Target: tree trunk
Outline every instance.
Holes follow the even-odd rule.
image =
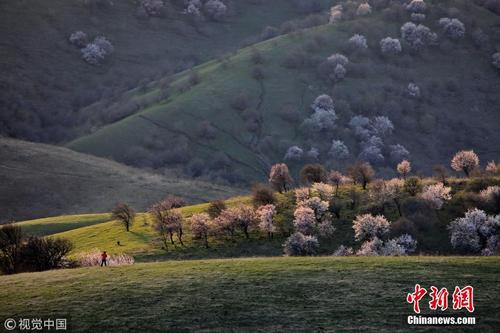
[[[247,239],[249,238],[248,229],[246,226],[243,230],[244,230],[244,233]]]
[[[171,244],[174,244],[173,237],[173,233],[171,232],[169,233],[170,235]]]
[[[204,237],[205,243],[205,247],[208,249],[209,248],[208,243],[208,237],[206,233],[205,233]]]

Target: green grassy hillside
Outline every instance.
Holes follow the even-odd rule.
[[[0,318],[67,318],[69,329],[74,332],[144,331],[281,331],[294,332],[317,331],[364,331],[381,332],[434,331],[438,327],[422,326],[409,327],[406,323],[406,317],[413,314],[412,305],[406,303],[406,294],[412,292],[416,282],[428,289],[431,285],[452,289],[456,286],[473,285],[475,312],[471,315],[465,310],[446,310],[442,316],[476,316],[475,326],[439,327],[439,331],[496,332],[500,327],[498,316],[500,263],[496,258],[458,257],[366,258],[344,258],[318,257],[313,258],[265,258],[195,261],[141,264],[125,267],[80,269],[0,276]],[[438,314],[430,311],[426,302],[421,304],[423,314]]]
[[[130,0],[115,1],[51,0],[43,2],[30,2],[8,0],[0,2],[0,32],[2,39],[0,66],[2,73],[0,80],[0,103],[2,110],[0,117],[0,134],[31,140],[57,142],[74,136],[73,128],[88,120],[78,115],[78,109],[102,98],[111,98],[120,92],[162,75],[168,75],[235,50],[250,39],[257,39],[267,25],[279,27],[283,22],[305,15],[288,0],[275,0],[272,6],[266,6],[265,2],[252,0],[231,1],[228,17],[219,22],[206,19],[197,20],[183,13],[185,4],[182,0],[165,1],[165,15],[161,17],[136,17],[140,1]],[[91,40],[98,35],[105,35],[115,47],[113,55],[101,66],[90,66],[83,61],[79,50],[68,42],[69,35],[78,30],[86,32]],[[110,121],[113,117],[96,113],[91,116],[95,122]],[[112,3],[112,5],[85,6],[84,3]],[[321,0],[326,4],[333,1]]]
[[[104,159],[75,152],[68,149],[47,145],[2,138],[0,142],[0,221],[21,220],[66,214],[101,212],[109,211],[118,202],[127,202],[137,209],[143,210],[169,194],[181,196],[192,203],[201,202],[217,198],[225,198],[240,194],[241,190],[204,182],[187,180],[174,174],[160,175],[132,168]],[[57,228],[64,228],[64,217],[59,222],[57,218],[49,221],[57,224]]]
[[[429,47],[419,55],[410,54],[406,45],[402,55],[390,58],[380,55],[379,41],[386,36],[399,37],[401,24],[409,20],[407,13],[396,19],[387,18],[386,12],[376,11],[370,16],[319,27],[273,39],[239,51],[224,61],[212,61],[195,68],[201,81],[190,89],[186,88],[192,72],[179,73],[171,84],[169,97],[158,102],[149,103],[134,115],[71,142],[67,147],[100,156],[112,156],[120,161],[140,165],[147,159],[154,166],[180,166],[192,176],[213,175],[237,182],[263,180],[271,164],[282,160],[288,147],[298,145],[306,150],[313,146],[319,148],[321,162],[339,167],[339,163],[327,154],[332,139],[341,139],[346,143],[355,159],[360,150],[359,143],[347,125],[352,116],[359,114],[367,116],[386,115],[394,122],[394,134],[385,140],[385,161],[380,168],[394,169],[386,150],[389,145],[402,144],[410,151],[415,170],[429,173],[434,163],[448,163],[453,153],[460,148],[474,148],[483,160],[498,159],[498,152],[494,147],[500,145],[500,138],[497,134],[500,77],[491,64],[491,52],[476,48],[470,35],[477,27],[493,37],[498,34],[498,16],[467,1],[448,1],[433,5],[423,23],[439,34],[439,46]],[[299,125],[311,113],[310,106],[316,96],[324,93],[331,94],[339,117],[337,130],[317,135],[301,131]],[[317,65],[335,52],[345,53],[350,57],[346,79],[332,85],[320,79],[317,73]],[[437,22],[452,7],[457,9],[455,15],[465,22],[467,33],[463,40],[453,43],[441,34]],[[130,91],[108,109],[118,108],[128,102],[150,100],[162,93],[160,81],[149,89]],[[353,54],[346,52],[346,42],[355,32],[367,36],[369,50],[363,54]],[[172,142],[184,147],[178,153],[184,153],[182,162],[168,155],[158,156],[160,151]],[[411,99],[405,94],[409,82],[415,82],[421,89],[421,99]],[[241,93],[248,99],[247,110],[239,111],[232,107]],[[209,123],[214,134],[207,139],[197,129]],[[282,112],[290,108],[297,121],[288,122]],[[304,64],[289,68],[293,57],[304,60]],[[259,119],[257,127],[249,128],[249,119]],[[255,80],[255,70],[263,74],[263,80]],[[220,175],[220,165],[231,171]]]

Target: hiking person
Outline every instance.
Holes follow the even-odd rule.
[[[102,266],[106,266],[108,265],[107,260],[107,254],[105,250],[101,255],[101,268]]]

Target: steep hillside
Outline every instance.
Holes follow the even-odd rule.
[[[82,152],[103,156],[110,156],[130,164],[141,166],[182,168],[188,175],[225,179],[231,182],[264,181],[271,164],[283,160],[288,148],[295,145],[303,149],[304,155],[288,161],[295,170],[307,162],[317,161],[339,169],[358,158],[368,159],[385,174],[390,174],[395,162],[404,157],[411,159],[416,171],[429,173],[435,163],[449,164],[450,157],[458,149],[473,148],[484,161],[498,158],[500,111],[500,74],[493,66],[491,57],[498,42],[500,20],[497,15],[468,1],[449,0],[431,4],[423,23],[437,34],[438,40],[416,52],[406,43],[402,41],[403,53],[391,56],[381,54],[380,40],[388,36],[401,39],[400,27],[410,19],[409,13],[399,5],[374,9],[372,14],[278,37],[241,50],[225,59],[212,61],[196,67],[193,72],[185,72],[175,76],[168,89],[168,97],[161,98],[165,88],[161,80],[144,89],[133,89],[108,108],[101,104],[95,107],[112,112],[130,102],[146,104],[137,113],[71,142],[68,147]],[[336,127],[315,130],[303,122],[312,114],[311,105],[320,94],[331,94],[337,116]],[[369,117],[386,116],[394,123],[393,135],[362,137],[349,123],[356,114]],[[326,58],[335,53],[343,53],[349,58],[345,78],[332,81]],[[459,18],[466,28],[464,38],[451,40],[439,25],[438,19],[449,16]],[[355,33],[366,36],[368,49],[354,52],[346,43]],[[342,140],[351,154],[343,161],[337,152],[330,153],[333,140]],[[408,90],[410,83],[416,84],[418,92]]]
[[[252,40],[258,39],[265,26],[274,26],[279,29],[283,22],[306,15],[311,10],[302,11],[294,4],[298,1],[274,0],[272,7],[260,0],[225,1],[227,5],[226,15],[216,21],[204,15],[197,17],[185,14],[185,0],[164,0],[165,5],[158,16],[148,16],[137,0],[64,0],[32,1],[5,0],[0,2],[0,70],[2,74],[0,80],[0,134],[34,141],[57,142],[74,137],[72,128],[79,125],[78,109],[102,98],[111,99],[123,91],[162,75],[169,75],[234,50]],[[104,36],[114,45],[114,52],[99,66],[93,66],[84,62],[79,48],[69,43],[69,36],[76,31],[82,31],[87,34],[89,43],[97,36]],[[110,120],[108,115],[93,114],[93,119],[100,124]],[[314,1],[325,5],[333,1],[327,0]]]
[[[324,257],[286,258],[285,257],[171,262],[139,264],[130,266],[78,269],[0,276],[0,315],[4,318],[54,318],[67,318],[68,330],[73,332],[174,331],[258,331],[275,332],[336,331],[408,332],[421,332],[436,331],[435,326],[409,326],[405,319],[413,314],[412,305],[406,302],[406,294],[413,292],[417,282],[427,289],[431,286],[445,287],[452,293],[454,286],[473,285],[475,310],[471,315],[466,309],[452,310],[450,296],[450,308],[438,315],[458,317],[468,316],[476,317],[476,325],[459,325],[459,332],[497,332],[499,328],[498,315],[500,261],[495,257],[396,257],[346,258]],[[429,298],[427,294],[420,304],[423,316],[435,316],[439,312],[429,310],[428,302]],[[439,332],[457,332],[457,326],[440,326]]]
[[[169,194],[180,196],[191,202],[201,202],[216,198],[234,196],[239,190],[207,183],[188,180],[180,178],[175,174],[163,176],[128,167],[108,160],[74,152],[69,149],[2,138],[0,142],[0,221],[19,220],[74,213],[104,212],[109,210],[118,202],[127,202],[137,209],[145,209],[154,202],[163,198]]]

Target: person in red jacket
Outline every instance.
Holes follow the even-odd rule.
[[[107,266],[107,254],[105,250],[101,255],[101,267],[103,266]]]

